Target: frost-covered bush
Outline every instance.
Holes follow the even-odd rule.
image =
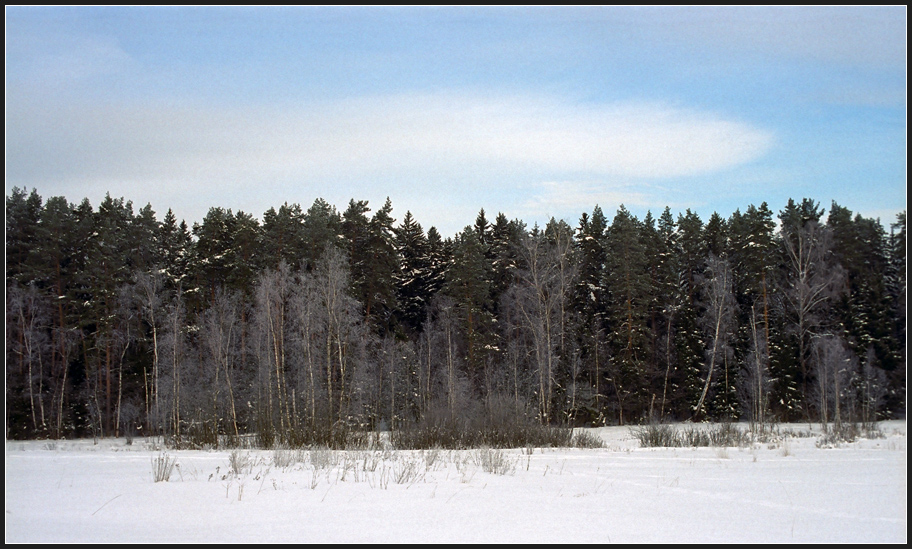
[[[152,457],[152,474],[154,482],[167,482],[171,475],[176,464],[176,458],[170,456],[165,453],[161,453],[156,457]]]
[[[229,453],[229,471],[235,475],[239,475],[250,472],[253,467],[253,459],[248,452],[242,452],[236,449]]]
[[[679,432],[674,426],[666,424],[650,424],[633,429],[631,433],[640,443],[641,447],[743,447],[749,445],[751,441],[750,433],[741,429],[730,423],[724,423],[704,426],[690,425]]]
[[[588,431],[577,431],[572,435],[571,446],[577,448],[604,448],[605,446],[604,442],[602,439]]]
[[[666,424],[648,424],[631,429],[632,436],[638,440],[641,447],[676,447],[681,446],[681,440],[673,426]]]
[[[509,455],[502,449],[482,448],[476,450],[473,456],[475,463],[479,466],[486,472],[501,475],[514,474],[518,457]]]

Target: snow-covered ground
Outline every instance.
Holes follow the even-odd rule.
[[[815,437],[793,437],[743,448],[642,448],[626,426],[589,430],[606,441],[605,449],[468,450],[331,452],[327,451],[164,451],[176,464],[168,482],[153,482],[153,466],[164,454],[139,438],[130,446],[122,439],[100,441],[6,442],[5,542],[486,542],[907,542],[906,423],[882,422],[885,438],[858,441],[833,448],[817,448]],[[781,432],[807,433],[809,425],[781,426]],[[238,475],[230,471],[231,460],[247,460]]]

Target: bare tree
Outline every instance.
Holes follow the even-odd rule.
[[[744,374],[741,380],[741,390],[742,398],[749,412],[749,418],[751,422],[762,426],[765,421],[767,411],[770,385],[769,364],[769,353],[767,345],[767,339],[762,331],[760,316],[762,314],[756,310],[756,303],[751,307],[750,326],[750,350],[744,365]]]
[[[876,422],[878,412],[885,400],[888,386],[886,376],[883,370],[875,366],[876,357],[873,347],[869,347],[860,373],[859,388],[859,398],[861,410],[861,421],[865,427],[870,427]]]
[[[237,350],[240,328],[239,296],[221,291],[217,291],[210,307],[203,313],[200,340],[202,346],[208,351],[213,371],[214,383],[212,389],[213,422],[216,426],[220,415],[219,398],[223,380],[228,392],[228,410],[231,416],[232,431],[237,439],[240,435],[232,379],[234,372],[234,360]]]
[[[321,307],[321,314],[324,327],[321,331],[325,342],[323,350],[325,365],[326,392],[328,408],[327,418],[331,430],[337,421],[344,418],[344,412],[349,401],[349,383],[353,373],[353,368],[362,360],[367,336],[360,321],[361,316],[359,303],[347,293],[350,283],[350,276],[347,257],[337,248],[329,244],[314,271],[315,294]]]
[[[140,303],[140,309],[152,332],[152,367],[151,380],[148,380],[145,388],[147,417],[153,415],[160,416],[161,412],[159,397],[160,389],[159,384],[161,376],[160,369],[160,348],[159,335],[162,312],[163,281],[160,273],[157,269],[150,272],[140,272],[136,274],[136,280],[135,289],[137,298]]]
[[[259,278],[256,289],[256,316],[259,329],[261,346],[259,356],[265,384],[266,396],[266,416],[273,432],[277,427],[279,436],[286,436],[290,433],[291,421],[291,413],[286,376],[286,360],[288,324],[289,318],[288,310],[292,279],[289,266],[282,260],[277,269],[264,272]]]
[[[318,359],[320,355],[320,342],[325,340],[325,317],[322,313],[314,277],[309,273],[301,272],[293,292],[291,310],[294,317],[294,327],[296,343],[302,367],[296,369],[297,376],[296,385],[299,389],[300,398],[304,399],[307,422],[311,431],[316,428],[316,423],[318,402],[317,397],[319,391],[322,396],[322,377]]]
[[[853,404],[851,384],[858,369],[858,360],[846,344],[842,337],[832,334],[825,334],[814,337],[812,345],[813,357],[818,385],[817,390],[819,418],[826,432],[829,421],[833,421],[838,433],[841,429],[847,405]]]
[[[527,268],[519,273],[519,280],[509,293],[519,312],[518,316],[523,327],[531,337],[533,362],[538,376],[539,411],[542,423],[548,424],[552,418],[552,404],[555,386],[555,374],[561,359],[561,353],[566,352],[565,335],[567,319],[567,307],[575,272],[568,257],[570,246],[559,230],[558,234],[550,244],[543,233],[524,236],[520,252]]]
[[[151,407],[147,391],[146,403],[147,429],[153,434],[164,434],[167,430],[175,442],[180,444],[184,433],[182,428],[183,422],[182,411],[183,403],[181,398],[183,390],[182,373],[189,368],[189,350],[187,340],[186,310],[184,305],[181,291],[179,287],[177,293],[163,312],[163,323],[161,333],[161,355],[160,374],[167,383],[159,384],[161,402],[159,407]],[[147,389],[153,385],[154,381],[146,380],[145,385]]]
[[[797,340],[802,389],[802,394],[808,395],[808,381],[810,377],[809,363],[812,338],[817,334],[823,321],[823,313],[828,301],[836,295],[844,286],[845,274],[841,266],[830,261],[831,249],[831,230],[812,220],[799,227],[792,227],[783,234],[783,240],[788,262],[788,275],[787,286],[783,293],[787,309],[792,319],[793,327]],[[809,418],[809,410],[805,405],[805,413]]]
[[[25,382],[33,431],[37,433],[46,429],[46,413],[44,403],[45,378],[44,363],[50,348],[47,330],[50,321],[48,308],[40,292],[33,286],[24,288],[14,283],[7,291],[7,350],[12,350],[18,369]]]
[[[113,339],[112,348],[115,353],[119,354],[117,365],[117,395],[115,404],[114,425],[114,436],[118,437],[121,433],[123,396],[123,377],[124,361],[131,344],[138,338],[138,329],[134,329],[133,325],[136,321],[136,312],[135,285],[125,284],[118,289],[118,293],[115,312],[118,319],[115,330],[112,335]]]
[[[703,406],[711,385],[715,367],[728,360],[732,352],[730,343],[733,333],[736,304],[732,288],[732,275],[728,261],[711,254],[707,261],[703,286],[707,308],[702,320],[706,341],[706,377],[700,397],[693,409],[695,413],[705,412]]]

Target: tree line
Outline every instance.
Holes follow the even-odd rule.
[[[690,209],[675,218],[669,208],[640,220],[621,205],[611,221],[597,205],[574,226],[554,218],[542,228],[499,214],[490,222],[484,210],[457,235],[444,239],[433,226],[425,231],[408,211],[397,224],[390,199],[373,212],[366,201],[352,200],[343,212],[319,198],[305,211],[298,203],[269,209],[261,218],[216,207],[191,227],[168,211],[160,222],[149,205],[135,211],[132,202],[107,196],[95,210],[87,199],[78,204],[15,187],[6,199],[6,429],[8,438],[162,435],[176,442],[205,442],[255,433],[261,443],[305,444],[322,435],[355,430],[402,429],[443,418],[522,416],[543,425],[586,426],[664,420],[745,420],[870,421],[905,414],[905,212],[889,228],[833,203],[828,212],[813,200],[789,201],[777,215],[765,203],[704,221]]]

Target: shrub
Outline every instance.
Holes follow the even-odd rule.
[[[602,439],[588,431],[578,431],[572,435],[571,446],[578,448],[604,448],[605,446],[604,442]]]
[[[474,456],[475,462],[486,472],[500,475],[513,474],[516,466],[517,458],[509,455],[501,449],[482,448],[475,451]]]
[[[859,438],[866,438],[871,439],[884,438],[884,434],[874,423],[866,424],[862,424],[850,422],[844,422],[835,424],[822,435],[816,442],[816,447],[829,447],[836,446],[842,443],[849,443],[854,441]]]
[[[152,473],[154,482],[167,482],[176,464],[176,459],[164,453],[160,453],[157,457],[152,458]]]
[[[739,447],[749,445],[751,435],[730,423],[724,423],[707,426],[687,426],[683,431],[678,432],[673,425],[661,424],[650,424],[633,429],[632,434],[640,443],[641,447]]]
[[[391,434],[391,443],[398,449],[427,449],[431,448],[464,449],[484,447],[499,448],[547,447],[572,447],[572,429],[542,425],[526,410],[509,399],[494,397],[483,409],[479,407],[451,414],[443,402],[433,406],[417,421],[406,423]]]
[[[339,457],[336,452],[328,448],[315,448],[310,451],[310,463],[315,470],[333,467],[338,464],[340,458]]]
[[[285,469],[292,466],[296,463],[304,461],[304,456],[300,450],[295,450],[287,448],[278,447],[273,450],[273,464],[277,467]]]
[[[658,424],[654,423],[635,428],[631,430],[631,434],[639,441],[641,447],[677,447],[682,446],[681,440],[673,426],[665,424]]]
[[[229,471],[235,475],[240,475],[251,471],[253,467],[253,460],[249,453],[234,449],[229,454]]]

